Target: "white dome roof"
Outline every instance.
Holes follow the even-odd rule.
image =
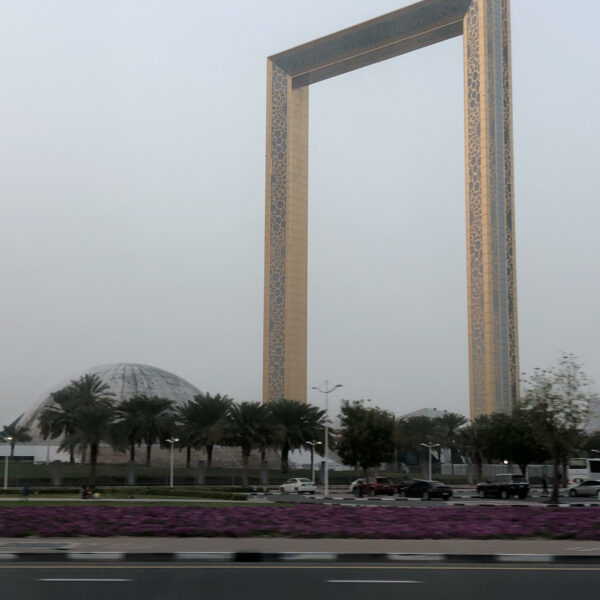
[[[116,401],[130,398],[136,395],[158,396],[169,399],[178,404],[191,400],[201,391],[190,383],[174,374],[152,366],[132,363],[118,363],[93,367],[60,382],[42,395],[36,404],[19,419],[19,425],[28,426],[34,443],[42,440],[38,427],[38,418],[41,411],[52,402],[51,394],[62,389],[70,384],[72,380],[77,380],[87,374],[91,375],[96,374],[110,387],[109,391],[113,393]]]

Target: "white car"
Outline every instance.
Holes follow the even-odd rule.
[[[354,490],[357,485],[361,485],[366,481],[362,478],[360,478],[355,480],[350,484],[349,491],[350,493],[354,493]]]
[[[314,494],[316,490],[316,486],[310,479],[304,478],[292,478],[280,485],[280,491],[283,493],[289,492],[296,493],[307,493]]]

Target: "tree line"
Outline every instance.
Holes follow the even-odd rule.
[[[281,454],[281,470],[287,473],[289,451],[309,447],[308,443],[323,437],[325,411],[301,402],[283,399],[264,404],[257,402],[235,402],[226,395],[203,393],[196,395],[192,400],[177,404],[171,400],[156,396],[138,395],[117,402],[109,386],[96,374],[87,374],[52,395],[50,404],[41,411],[39,419],[40,433],[44,439],[62,438],[59,449],[69,453],[71,463],[75,462],[76,454],[90,464],[90,484],[94,485],[100,444],[107,443],[116,451],[128,451],[130,461],[135,461],[137,448],[144,447],[146,465],[151,466],[153,446],[158,443],[165,446],[168,439],[177,439],[176,446],[186,450],[186,463],[189,468],[192,449],[206,451],[207,469],[211,468],[213,449],[215,445],[239,447],[241,451],[242,481],[247,485],[249,459],[253,450],[261,451],[263,461],[268,448],[276,448]],[[18,425],[5,426],[2,435],[11,438],[11,445],[32,440],[28,429]]]
[[[341,427],[338,433],[338,452],[346,464],[359,465],[367,476],[369,470],[385,462],[393,461],[399,450],[411,451],[426,457],[428,452],[448,449],[453,457],[457,453],[469,459],[475,465],[477,478],[481,479],[483,462],[506,461],[517,464],[525,475],[528,464],[550,462],[552,466],[553,489],[550,500],[555,502],[558,498],[559,469],[562,465],[566,480],[566,463],[575,453],[600,448],[600,431],[588,436],[585,430],[589,420],[590,403],[595,396],[591,391],[591,383],[573,354],[563,354],[557,366],[549,369],[535,369],[532,375],[524,378],[521,395],[509,414],[499,413],[480,416],[471,421],[457,413],[448,413],[433,419],[423,416],[397,419],[391,412],[367,406],[361,401],[343,403],[341,411]]]
[[[550,461],[553,469],[554,493],[558,497],[558,470],[578,450],[600,446],[600,433],[590,437],[585,434],[591,398],[590,383],[573,355],[564,355],[556,368],[538,370],[524,380],[521,397],[509,414],[499,413],[481,416],[471,421],[462,415],[450,412],[434,419],[424,416],[400,418],[380,408],[366,405],[364,401],[342,401],[339,429],[330,428],[330,447],[336,451],[346,465],[359,466],[368,477],[369,470],[394,461],[400,452],[414,452],[423,463],[430,451],[440,453],[442,448],[450,451],[452,467],[460,454],[474,463],[479,480],[483,463],[506,460],[519,465],[524,475],[528,464]],[[258,402],[235,402],[226,395],[203,393],[181,404],[155,396],[138,395],[118,402],[98,375],[85,375],[53,394],[51,403],[42,410],[38,421],[43,439],[61,438],[60,449],[69,453],[72,463],[76,454],[90,463],[90,482],[94,482],[100,442],[105,442],[118,451],[128,451],[130,460],[135,461],[137,449],[144,447],[146,464],[150,465],[153,445],[177,438],[177,446],[186,450],[186,464],[190,466],[191,450],[204,450],[210,470],[214,445],[240,447],[244,484],[248,479],[248,462],[253,449],[261,452],[263,460],[267,449],[272,447],[281,453],[281,472],[288,472],[288,452],[302,448],[309,449],[315,441],[323,441],[326,411],[298,401],[282,399],[263,404]],[[11,457],[15,444],[32,440],[26,428],[14,424],[3,428],[1,435],[11,438]]]

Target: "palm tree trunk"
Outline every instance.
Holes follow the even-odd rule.
[[[477,479],[479,482],[482,478],[482,465],[483,461],[482,457],[477,457],[476,461],[477,473]]]
[[[151,448],[152,444],[151,443],[147,443],[146,446],[146,466],[151,466]]]
[[[454,474],[454,452],[453,448],[450,448],[450,456],[451,472],[452,477]]]
[[[562,460],[562,466],[561,481],[564,482],[563,485],[568,485],[568,469],[567,471],[568,465],[568,461],[565,457]]]
[[[554,456],[553,461],[553,483],[551,495],[549,502],[551,504],[558,504],[559,502],[559,458]]]
[[[248,486],[248,474],[249,460],[250,452],[242,448],[242,485]]]
[[[287,441],[282,445],[281,454],[281,462],[280,469],[282,473],[287,473],[289,470],[289,466],[288,461],[289,451],[290,447]]]
[[[132,442],[130,446],[130,462],[135,462],[135,442]]]
[[[186,447],[186,467],[189,468],[190,468],[191,462],[191,447],[192,446],[188,445]]]
[[[213,445],[214,444],[210,444],[206,445],[207,465],[207,470],[210,470],[212,465]]]
[[[70,446],[69,447],[69,462],[71,465],[75,464],[74,446],[72,445]]]
[[[95,485],[96,479],[96,469],[98,453],[98,443],[94,443],[90,445],[90,471],[89,484],[92,489]]]

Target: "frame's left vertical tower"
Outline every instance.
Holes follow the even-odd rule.
[[[308,217],[308,85],[294,86],[292,78],[278,65],[268,59],[266,188],[265,257],[263,392],[263,401],[285,398],[306,402],[307,360],[307,239]]]

